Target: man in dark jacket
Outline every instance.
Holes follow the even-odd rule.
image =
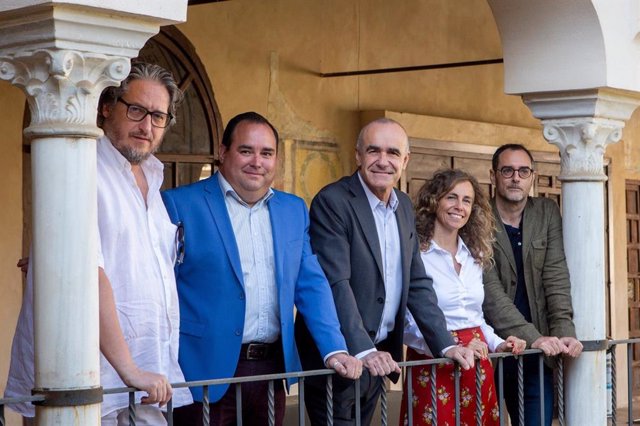
[[[492,203],[497,226],[494,254],[495,266],[485,274],[485,294],[484,309],[487,320],[501,337],[513,335],[526,340],[529,347],[540,349],[547,357],[565,354],[575,358],[582,352],[582,344],[576,339],[571,298],[571,285],[563,247],[562,222],[557,204],[549,199],[528,196],[534,180],[533,157],[523,145],[509,144],[498,148],[494,154],[490,176],[496,188],[496,193]],[[537,357],[527,355],[524,360],[524,403],[526,425],[540,425],[540,387]],[[505,383],[504,394],[512,425],[519,425],[518,413],[517,364],[514,359],[506,359],[504,373]],[[553,381],[552,368],[544,365],[544,403],[545,425],[551,425],[553,405]]]

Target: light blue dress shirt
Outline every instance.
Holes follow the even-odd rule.
[[[374,344],[386,339],[389,332],[395,328],[395,318],[399,309],[402,290],[402,267],[399,231],[395,214],[399,204],[395,191],[392,191],[389,200],[386,204],[376,196],[371,191],[358,173],[359,178],[366,195],[374,217],[382,260],[382,266],[384,277],[385,299],[382,318],[378,328]]]
[[[243,336],[243,343],[257,342],[272,343],[280,337],[280,317],[277,288],[275,279],[273,242],[268,201],[273,196],[273,192],[270,188],[262,199],[251,206],[242,200],[223,175],[219,173],[219,182],[222,190],[238,248],[243,275],[243,282],[246,300],[245,318]]]

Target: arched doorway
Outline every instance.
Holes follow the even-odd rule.
[[[214,169],[214,160],[217,155],[218,144],[222,136],[223,127],[211,84],[204,67],[193,46],[183,34],[173,26],[163,27],[160,33],[149,40],[140,52],[139,59],[160,65],[171,71],[186,96],[177,113],[177,123],[167,133],[157,156],[165,165],[165,177],[163,189],[170,188],[190,183],[210,175]]]
[[[165,165],[165,174],[162,190],[193,182],[210,175],[215,169],[215,160],[217,156],[218,144],[222,137],[223,126],[213,90],[204,67],[189,40],[172,25],[161,29],[160,33],[150,39],[140,52],[139,59],[160,65],[171,71],[185,94],[185,98],[177,113],[177,122],[167,133],[159,151],[156,155]],[[23,256],[28,256],[31,239],[32,209],[31,200],[31,170],[30,141],[23,138]],[[31,120],[28,106],[25,102],[23,124],[23,129],[27,127]]]

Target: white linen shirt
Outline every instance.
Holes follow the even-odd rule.
[[[132,172],[130,163],[117,151],[105,136],[97,140],[98,237],[98,265],[103,268],[111,283],[120,326],[135,363],[141,369],[166,375],[171,383],[186,381],[178,365],[179,313],[176,284],[173,269],[176,251],[176,226],[171,223],[159,192],[163,177],[163,164],[152,156],[141,163],[149,187],[146,205]],[[28,395],[34,383],[32,281],[28,273],[27,288],[12,350],[12,362],[6,391],[13,395]],[[123,387],[123,383],[109,362],[101,355],[101,384],[104,388]],[[102,415],[128,406],[128,394],[104,395]],[[176,388],[173,394],[173,406],[177,407],[193,402],[188,388]],[[34,416],[32,404],[24,404],[15,408],[25,416]],[[137,403],[146,393],[138,392],[136,396]]]
[[[461,264],[460,274],[456,273],[451,254],[447,251],[441,248],[432,240],[429,250],[420,252],[425,268],[433,278],[433,285],[437,295],[438,305],[443,312],[446,320],[448,330],[452,331],[475,327],[480,327],[485,337],[490,351],[493,352],[504,340],[495,334],[493,328],[486,323],[482,309],[482,305],[484,298],[483,275],[481,266],[476,262],[462,239],[458,236],[458,249],[455,257],[457,262]],[[408,310],[405,319],[404,340],[405,344],[418,352],[432,356],[430,351],[411,314]]]
[[[274,195],[270,187],[265,196],[251,206],[242,200],[221,173],[219,173],[219,184],[224,195],[225,202],[234,233],[238,249],[243,276],[243,283],[246,300],[246,304],[243,337],[243,343],[259,342],[266,343],[273,343],[280,337],[280,317],[278,295],[275,277],[273,240],[268,201]]]

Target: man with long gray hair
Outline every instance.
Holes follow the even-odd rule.
[[[184,378],[178,364],[179,314],[174,269],[176,228],[170,221],[159,192],[163,178],[163,165],[153,154],[159,147],[167,129],[175,122],[176,105],[181,101],[182,94],[170,73],[157,65],[134,63],[129,75],[120,86],[105,89],[99,102],[98,123],[105,133],[97,141],[98,244],[101,371],[101,385],[106,388],[132,386],[142,390],[135,398],[143,404],[136,407],[136,425],[163,425],[166,421],[160,409],[173,397],[173,407],[189,404],[192,399],[187,389],[172,389],[169,382],[182,382]],[[34,386],[32,279],[30,270],[27,277],[27,287],[13,345],[10,372],[5,397],[28,395]],[[128,394],[105,395],[102,407],[102,425],[128,424]],[[27,418],[34,415],[33,405],[19,404],[13,407]]]

